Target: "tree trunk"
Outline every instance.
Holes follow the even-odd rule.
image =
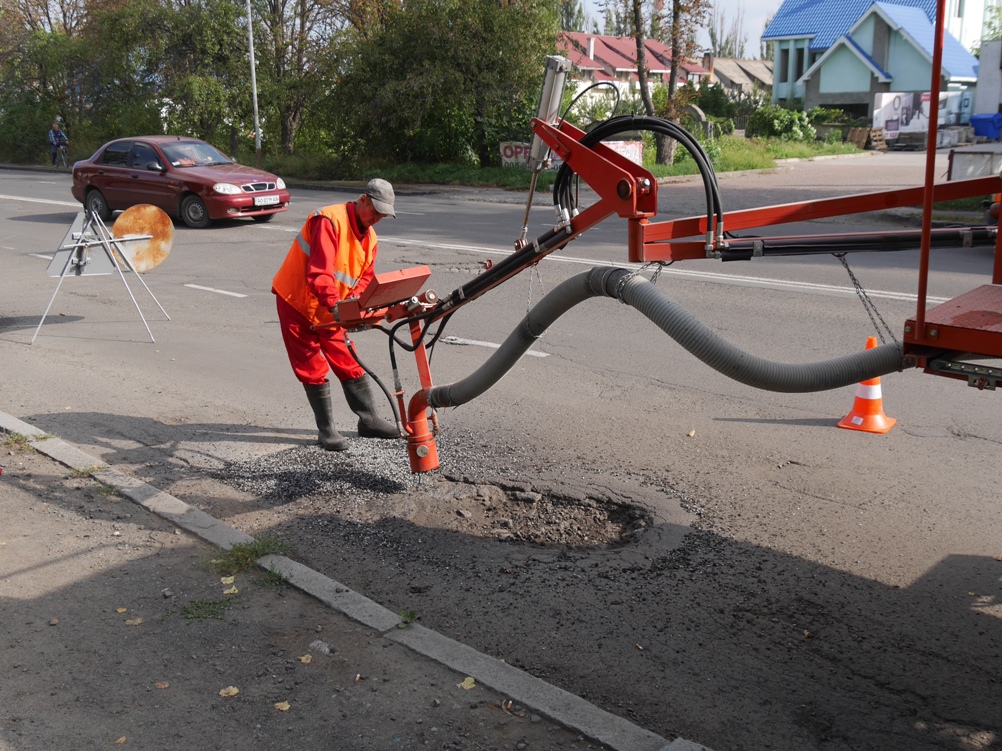
[[[646,63],[645,38],[641,5],[641,0],[632,0],[633,10],[633,25],[637,48],[637,63],[638,77],[642,101],[646,112],[649,117],[655,117],[655,110],[649,88],[648,69]],[[656,152],[656,164],[671,164],[670,160],[666,162],[668,151],[667,143],[668,139],[660,134],[655,134]]]
[[[666,119],[677,121],[680,113],[676,111],[676,103],[677,85],[679,65],[678,54],[681,44],[681,7],[680,0],[673,0],[672,7],[672,20],[670,31],[671,60],[668,87],[668,110],[665,114]],[[673,139],[667,139],[664,157],[665,161],[661,161],[660,147],[658,164],[673,164],[677,142]]]

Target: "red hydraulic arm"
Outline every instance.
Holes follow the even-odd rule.
[[[393,295],[375,293],[372,305],[361,299],[339,303],[339,325],[349,329],[374,327],[385,321],[407,324],[422,387],[404,408],[404,392],[398,381],[396,397],[405,428],[412,472],[426,472],[439,467],[435,438],[437,422],[426,395],[433,383],[424,339],[431,325],[528,268],[614,214],[626,220],[628,260],[635,263],[666,262],[702,258],[741,260],[761,255],[789,255],[815,252],[836,253],[852,250],[895,250],[920,248],[918,311],[904,329],[904,353],[927,372],[965,380],[980,388],[993,388],[1002,381],[1002,369],[968,364],[969,356],[1002,357],[1002,259],[1000,226],[932,229],[931,210],[933,202],[1002,193],[1002,178],[993,176],[935,184],[932,166],[927,167],[925,186],[806,201],[730,212],[710,211],[705,215],[651,223],[658,206],[658,184],[651,173],[600,142],[583,145],[584,132],[562,120],[555,126],[536,118],[531,125],[537,136],[598,194],[598,200],[578,214],[576,208],[561,206],[557,226],[533,240],[517,242],[514,252],[441,300],[432,290],[399,302],[375,305]],[[933,245],[991,245],[996,248],[992,282],[926,312],[925,308],[929,255]],[[827,235],[739,237],[731,234],[736,231],[922,204],[924,209],[921,232],[909,231]],[[939,0],[932,102],[938,101],[944,0]],[[933,163],[936,139],[934,117],[929,138],[927,166]],[[409,284],[428,270],[422,266],[419,273],[399,272]]]

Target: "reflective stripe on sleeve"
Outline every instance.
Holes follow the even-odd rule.
[[[358,283],[359,279],[351,276],[342,271],[336,271],[332,274],[336,280],[350,289],[355,287]]]

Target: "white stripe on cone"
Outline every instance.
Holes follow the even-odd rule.
[[[859,383],[855,395],[858,398],[873,400],[882,398],[881,391],[881,387],[879,383],[875,385],[867,385],[863,383]]]

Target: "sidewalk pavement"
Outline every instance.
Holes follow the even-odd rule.
[[[0,519],[0,597],[4,604],[7,647],[0,655],[0,668],[8,678],[0,689],[0,750],[79,747],[166,748],[284,748],[611,749],[615,751],[709,751],[680,737],[671,742],[507,664],[403,618],[345,586],[284,556],[270,555],[258,560],[259,572],[240,573],[232,583],[211,572],[211,557],[254,538],[6,413],[0,412]]]

